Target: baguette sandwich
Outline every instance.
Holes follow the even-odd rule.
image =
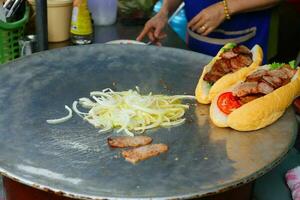
[[[256,45],[250,50],[246,47],[242,45],[237,45],[233,43],[229,43],[222,47],[218,53],[211,61],[211,62],[204,67],[202,74],[199,80],[195,91],[195,95],[198,102],[204,104],[209,104],[216,94],[217,94],[221,91],[233,85],[239,80],[241,80],[248,74],[262,64],[263,52],[260,46]]]
[[[211,104],[210,109],[210,118],[215,125],[219,127],[230,127],[239,131],[250,131],[259,129],[267,126],[271,124],[281,117],[287,108],[300,93],[300,75],[299,68],[296,68],[294,61],[287,64],[274,63],[270,65],[265,65],[260,67],[251,73],[243,80],[239,81],[234,85],[216,95]]]

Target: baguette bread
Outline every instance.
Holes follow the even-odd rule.
[[[207,82],[204,79],[205,74],[209,72],[212,68],[212,67],[217,60],[220,59],[220,55],[224,52],[224,50],[232,46],[232,43],[228,43],[222,48],[220,50],[216,56],[211,60],[211,62],[206,65],[203,70],[195,91],[195,95],[198,102],[203,104],[207,104],[211,103],[211,101],[215,96],[217,94],[224,89],[228,88],[234,84],[239,80],[241,80],[247,76],[250,72],[254,70],[259,66],[261,65],[263,58],[263,52],[260,46],[256,45],[251,49],[253,62],[250,66],[241,68],[241,69],[233,73],[229,73],[225,75],[215,82],[212,86]]]
[[[283,115],[285,111],[291,104],[296,97],[300,95],[300,73],[298,69],[292,78],[290,82],[276,89],[270,93],[263,96],[255,99],[249,102],[234,110],[230,114],[226,114],[221,111],[217,103],[219,96],[227,92],[231,92],[243,81],[240,81],[230,88],[223,91],[216,95],[211,104],[210,109],[210,117],[212,121],[216,126],[221,127],[230,127],[236,130],[241,131],[250,131],[259,129],[267,126],[273,123]],[[257,69],[266,68],[266,66],[263,66]]]

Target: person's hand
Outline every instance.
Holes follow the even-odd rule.
[[[138,41],[140,41],[147,35],[150,41],[155,44],[160,46],[161,45],[160,40],[166,37],[166,35],[163,31],[168,22],[168,18],[167,14],[161,13],[159,13],[157,14],[149,20],[146,23],[143,30],[142,31],[136,39]]]
[[[225,19],[224,8],[222,2],[218,3],[216,3],[204,9],[200,12],[188,23],[188,27],[193,31],[198,33],[202,35],[207,35],[210,33],[220,25]]]

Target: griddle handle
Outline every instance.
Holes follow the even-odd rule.
[[[35,0],[36,2],[36,26],[37,44],[37,51],[41,51],[49,49],[48,48],[48,41],[47,16],[47,0]]]

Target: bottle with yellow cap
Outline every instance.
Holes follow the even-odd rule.
[[[71,24],[71,31],[70,29],[71,35],[71,39],[72,43],[77,44],[90,44],[92,41],[93,35],[93,31],[92,26],[90,13],[88,9],[87,0],[74,0],[73,3],[72,17]]]

